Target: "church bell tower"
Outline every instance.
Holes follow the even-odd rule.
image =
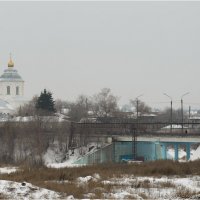
[[[5,99],[3,100],[14,99],[19,98],[24,96],[24,82],[20,75],[19,75],[17,71],[14,67],[14,63],[10,54],[10,58],[9,60],[7,69],[5,69],[3,74],[0,77],[0,98]]]

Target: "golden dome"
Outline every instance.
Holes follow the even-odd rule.
[[[13,63],[11,56],[10,59],[8,63],[8,66],[9,68],[14,67],[14,61]]]

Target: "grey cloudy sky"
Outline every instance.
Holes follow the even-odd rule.
[[[25,81],[25,94],[29,98],[38,93],[44,88],[49,88],[53,93],[55,98],[59,98],[67,100],[73,100],[80,94],[90,95],[99,92],[101,88],[107,87],[111,88],[112,92],[121,98],[120,103],[128,103],[131,98],[144,94],[142,99],[152,105],[159,105],[155,102],[165,102],[169,100],[161,93],[165,92],[173,97],[174,101],[179,101],[182,94],[189,91],[190,95],[184,98],[185,105],[200,106],[200,2],[0,2],[0,69],[1,73],[7,67],[8,55],[12,51],[15,66]],[[158,104],[166,106],[168,104]]]

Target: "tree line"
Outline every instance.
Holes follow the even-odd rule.
[[[48,115],[52,115],[56,112],[63,113],[67,110],[67,114],[72,121],[79,121],[84,118],[91,116],[96,117],[120,117],[122,112],[127,111],[128,106],[128,111],[131,111],[130,107],[134,107],[136,110],[136,100],[130,100],[130,103],[125,107],[119,107],[119,97],[113,94],[109,88],[103,88],[100,92],[91,96],[83,95],[79,95],[75,101],[70,101],[58,99],[54,101],[53,96],[52,98],[52,93],[44,89],[39,96],[34,96],[31,101],[20,107],[17,112],[17,115],[22,116]],[[151,107],[146,104],[146,103],[139,100],[137,108],[140,114],[147,113],[151,112]]]
[[[31,101],[20,107],[17,112],[17,116],[21,116],[50,115],[54,115],[55,112],[60,113],[67,114],[71,121],[79,122],[82,119],[86,119],[89,117],[97,118],[116,117],[128,117],[123,113],[134,113],[136,116],[136,112],[138,112],[139,117],[145,114],[148,114],[152,112],[152,108],[144,102],[140,100],[136,99],[130,99],[129,103],[123,106],[119,106],[119,100],[120,98],[112,93],[111,89],[107,88],[103,88],[97,93],[91,96],[84,95],[84,94],[80,95],[73,101],[64,100],[58,99],[54,100],[51,92],[45,89],[41,92],[39,96],[34,96]],[[156,113],[157,115],[156,119],[159,121],[165,121],[170,120],[170,110],[167,106],[162,112]],[[173,109],[173,119],[176,120],[181,118],[181,109],[176,109],[178,110]],[[187,118],[186,112],[184,112],[184,118]]]

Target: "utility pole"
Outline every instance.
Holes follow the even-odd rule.
[[[172,126],[173,122],[172,113],[173,112],[172,105],[172,97],[165,93],[162,93],[169,98],[170,98],[171,102],[170,100],[170,131],[172,134]]]
[[[136,127],[134,130],[132,127],[132,155],[134,160],[138,159],[137,158],[137,138],[138,126],[139,120],[138,122],[139,110],[139,100],[138,98],[144,95],[142,95],[142,94],[136,97],[136,118],[137,116],[136,121]]]
[[[183,113],[183,99],[181,97],[181,115],[182,129],[182,134],[183,132],[183,124],[184,120]]]
[[[139,110],[139,97],[143,96],[143,94],[142,94],[136,97],[136,110],[137,116],[137,120],[138,122]]]
[[[72,149],[73,151],[74,145],[74,131],[75,127],[74,126],[74,122],[71,122],[70,127],[70,131],[69,140],[69,144],[68,142],[69,149]]]
[[[181,114],[182,118],[181,116],[182,126],[182,134],[183,132],[183,128],[184,118],[183,113],[184,115],[183,110],[183,97],[189,94],[189,92],[186,93],[181,96]]]
[[[137,97],[136,101],[136,105],[137,113],[137,121],[138,123],[138,119],[139,107],[139,101]]]
[[[131,126],[132,140],[132,159],[135,160],[136,160],[137,156],[136,155],[136,144],[137,140],[136,135],[136,131],[134,127],[132,126]]]
[[[190,121],[191,113],[191,106],[189,106],[189,119]]]

